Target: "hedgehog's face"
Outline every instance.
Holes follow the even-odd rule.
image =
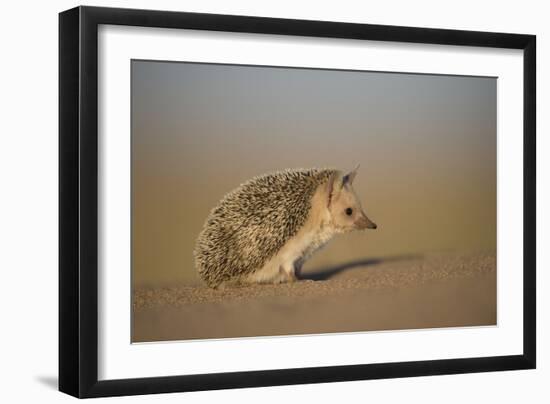
[[[331,217],[333,225],[338,232],[348,232],[356,230],[371,229],[376,229],[377,225],[368,218],[363,211],[361,204],[352,186],[352,182],[355,177],[357,168],[354,171],[341,177],[334,178],[329,186],[329,202],[328,207]]]

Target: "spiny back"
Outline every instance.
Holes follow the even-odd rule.
[[[336,169],[294,169],[267,174],[253,178],[227,194],[211,212],[197,241],[194,254],[198,271],[202,279],[210,286],[216,286],[231,279],[238,279],[262,268],[265,263],[278,252],[289,239],[293,237],[305,223],[310,210],[312,197],[319,186],[327,182]]]

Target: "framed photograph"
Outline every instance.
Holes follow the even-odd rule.
[[[79,398],[525,369],[536,366],[535,158],[536,38],[532,35],[446,30],[319,21],[142,10],[78,7],[59,14],[60,265],[59,270],[59,390]]]

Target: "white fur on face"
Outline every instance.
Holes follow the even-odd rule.
[[[348,184],[344,186],[336,186],[329,207],[332,221],[335,228],[339,230],[339,232],[348,232],[358,229],[356,223],[359,217],[364,216],[361,204],[351,184]],[[352,214],[348,215],[346,212],[347,209],[351,209]]]

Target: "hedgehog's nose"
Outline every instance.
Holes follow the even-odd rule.
[[[378,226],[367,217],[363,214],[364,215],[361,215],[357,222],[357,225],[359,229],[376,229],[377,227]]]
[[[367,217],[367,221],[366,228],[371,229],[376,229],[377,227],[376,223],[375,223],[371,221]]]

